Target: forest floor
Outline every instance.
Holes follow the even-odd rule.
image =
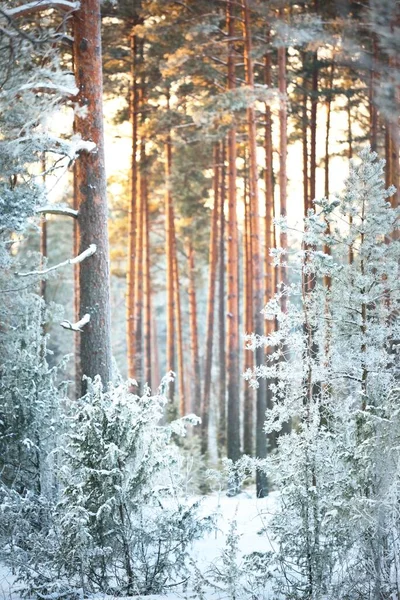
[[[217,513],[217,527],[202,539],[194,543],[191,553],[195,566],[207,579],[211,569],[223,565],[221,557],[232,522],[236,521],[236,527],[239,538],[239,553],[238,560],[239,564],[243,555],[252,552],[264,552],[271,549],[267,536],[259,534],[260,530],[266,527],[275,509],[277,496],[274,492],[264,499],[257,499],[254,487],[250,488],[234,497],[228,497],[223,493],[214,493],[204,497],[202,510],[204,515]],[[19,586],[11,573],[5,566],[0,564],[0,600],[20,600]],[[176,591],[160,596],[137,596],[146,600],[184,600],[193,597],[193,592]],[[217,600],[229,597],[226,591],[216,591],[206,587],[204,591],[206,599]],[[111,596],[96,595],[96,600],[111,600]],[[120,596],[117,600],[123,600]]]

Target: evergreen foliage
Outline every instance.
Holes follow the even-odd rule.
[[[272,386],[274,405],[266,414],[265,432],[278,431],[289,418],[293,425],[291,433],[279,437],[278,450],[267,459],[264,469],[280,493],[279,508],[270,529],[279,548],[271,558],[275,567],[274,588],[279,597],[324,599],[389,597],[398,593],[399,477],[398,349],[396,343],[400,333],[397,313],[400,300],[398,280],[400,244],[394,232],[398,229],[399,210],[392,208],[387,199],[395,191],[383,189],[383,162],[367,149],[361,153],[362,164],[352,164],[342,200],[319,201],[306,219],[302,250],[298,255],[303,284],[286,286],[265,308],[266,317],[278,319],[278,331],[265,338],[252,338],[252,345],[262,344],[273,349],[267,356],[267,365],[258,365],[248,378],[266,377],[278,382]],[[283,313],[278,302],[280,293],[288,296],[287,312]],[[353,249],[352,262],[348,262],[349,248]]]

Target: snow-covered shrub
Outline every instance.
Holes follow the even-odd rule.
[[[271,523],[270,531],[278,550],[268,557],[268,564],[275,569],[273,579],[276,598],[326,600],[399,597],[400,477],[399,368],[398,345],[400,330],[398,311],[400,300],[399,272],[400,242],[398,235],[400,211],[386,200],[395,190],[384,191],[382,161],[378,161],[375,153],[365,150],[360,164],[352,163],[342,200],[318,202],[306,219],[302,250],[297,257],[303,284],[284,287],[265,309],[266,318],[278,319],[278,331],[265,338],[251,338],[250,343],[270,347],[266,364],[258,366],[246,376],[255,383],[258,377],[266,377],[274,396],[274,406],[267,411],[265,432],[280,431],[283,422],[292,421],[291,433],[279,437],[278,450],[268,458],[264,466],[266,472],[280,492],[280,508]],[[287,310],[282,313],[279,300],[281,294],[287,295]]]
[[[27,582],[29,594],[40,595],[54,593],[71,597],[98,591],[126,595],[160,593],[170,586],[185,581],[189,547],[211,524],[210,519],[200,519],[198,512],[199,503],[185,500],[182,491],[183,482],[179,473],[177,447],[170,441],[173,434],[184,435],[185,420],[179,420],[167,426],[160,425],[166,401],[163,395],[151,396],[148,391],[141,398],[130,393],[128,384],[121,384],[104,392],[100,380],[89,382],[87,394],[79,401],[70,405],[66,419],[66,430],[59,453],[61,495],[57,504],[48,511],[48,527],[42,531],[42,546],[49,549],[38,553],[33,544],[30,554],[25,550],[25,566],[19,570]]]

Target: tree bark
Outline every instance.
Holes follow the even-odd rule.
[[[286,98],[287,92],[286,69],[286,49],[283,45],[278,48],[278,84],[280,95],[279,121],[280,129],[280,171],[279,175],[280,195],[280,213],[281,217],[287,217],[287,109]],[[287,233],[281,227],[280,232],[280,247],[287,251]],[[280,280],[285,286],[287,283],[287,270],[284,264],[280,269]],[[286,312],[286,296],[281,299],[282,312]],[[280,15],[283,16],[283,9],[280,9]]]
[[[226,176],[226,170],[225,166],[226,154],[225,141],[222,144],[221,169],[220,206],[219,213],[220,217],[219,226],[219,277],[218,288],[219,304],[218,308],[219,322],[219,410],[218,433],[218,446],[220,455],[223,455],[226,449],[226,369],[226,331],[225,322],[226,318],[225,305],[225,225]]]
[[[248,188],[247,165],[245,160],[244,191],[244,218],[243,253],[244,275],[244,324],[245,334],[252,333],[254,320],[253,311],[253,288],[251,235],[252,235],[249,192]],[[252,388],[248,385],[244,385],[244,399],[243,406],[244,410],[243,427],[243,452],[251,457],[254,453],[253,427],[254,423],[254,397]],[[254,365],[254,352],[245,349],[244,354],[244,371],[251,370]]]
[[[369,90],[369,104],[370,126],[370,136],[371,150],[376,152],[377,148],[378,128],[378,113],[377,108],[375,104],[375,87],[377,83],[377,74],[376,70],[377,66],[378,48],[377,40],[375,36],[373,36],[373,56],[370,75]]]
[[[144,286],[143,284],[144,298],[144,381],[152,388],[152,290],[151,281],[150,258],[150,233],[149,210],[149,197],[147,185],[147,177],[144,177],[144,223],[143,248]]]
[[[254,332],[258,335],[264,335],[264,321],[262,313],[264,295],[263,290],[263,262],[261,252],[260,221],[259,210],[256,129],[256,118],[254,104],[250,104],[247,110],[248,142],[249,152],[249,198],[251,229],[251,250],[252,262],[253,296]],[[257,410],[256,441],[256,453],[258,458],[265,458],[267,451],[267,441],[264,429],[266,406],[266,394],[265,379],[260,379],[256,394]],[[242,0],[242,16],[244,43],[244,55],[246,84],[254,90],[254,73],[252,55],[251,23],[249,6],[247,0]],[[266,476],[258,469],[257,474],[257,495],[262,498],[268,493]],[[256,365],[264,364],[264,348],[258,347],[255,353]]]
[[[306,217],[309,206],[309,184],[308,161],[308,89],[307,66],[307,52],[303,51],[302,54],[302,60],[304,76],[303,77],[303,90],[302,121],[302,146],[303,168],[303,191],[304,213]]]
[[[220,182],[221,160],[219,143],[214,147],[214,155],[213,159],[214,167],[213,189],[214,191],[214,203],[211,220],[211,227],[209,253],[209,277],[208,288],[207,311],[206,336],[206,354],[204,380],[204,386],[202,410],[202,433],[201,448],[202,454],[206,454],[208,447],[208,433],[212,370],[213,347],[214,331],[215,294],[218,259],[218,225],[220,205],[219,195],[220,187]]]
[[[191,344],[190,342],[192,365],[194,383],[193,387],[194,391],[194,400],[192,408],[193,412],[200,417],[202,404],[201,397],[201,379],[199,353],[198,330],[196,293],[195,274],[195,252],[191,240],[187,240],[188,263],[189,285],[188,290],[189,294],[189,307],[190,333]]]
[[[141,396],[143,385],[143,308],[144,304],[143,283],[144,279],[143,266],[143,259],[144,255],[143,251],[144,239],[144,206],[146,201],[145,178],[142,171],[144,158],[144,144],[142,140],[140,155],[139,192],[138,197],[136,219],[136,225],[137,229],[136,236],[135,267],[134,283],[135,287],[134,292],[135,304],[134,321],[135,325],[134,338],[135,342],[134,355],[134,377],[137,383],[137,393]]]
[[[80,265],[80,317],[89,312],[91,319],[81,336],[81,363],[83,375],[93,378],[99,375],[105,387],[112,377],[110,321],[109,272],[109,256],[107,222],[107,203],[104,152],[102,90],[101,16],[99,0],[86,0],[73,15],[74,33],[74,61],[77,86],[79,90],[77,100],[79,106],[88,108],[86,116],[75,115],[75,131],[85,140],[91,140],[97,145],[94,153],[83,152],[76,164],[76,188],[79,214],[78,219],[80,234],[80,252],[86,249],[95,242],[97,248],[96,253]]]
[[[276,247],[274,219],[275,215],[274,202],[273,156],[272,129],[272,114],[270,106],[266,103],[265,110],[265,136],[264,140],[265,148],[265,272],[266,276],[265,295],[265,304],[274,296],[276,290],[275,269],[271,263],[272,261],[269,253],[270,249]],[[269,88],[272,87],[271,64],[271,58],[269,52],[265,56],[264,70],[265,76],[265,83]],[[268,334],[270,327],[273,327],[273,322],[265,319],[266,334]]]
[[[311,102],[310,125],[311,132],[310,143],[310,189],[309,208],[313,208],[313,204],[316,197],[316,147],[317,125],[318,92],[318,79],[319,75],[318,62],[318,56],[317,51],[313,53],[312,62]]]
[[[138,171],[137,159],[138,141],[138,123],[139,99],[137,77],[137,40],[136,36],[132,34],[130,39],[131,49],[131,83],[130,106],[130,117],[132,128],[131,183],[131,194],[128,217],[128,255],[126,289],[126,322],[127,326],[126,333],[128,378],[134,379],[135,375],[135,268],[136,238],[137,189]]]
[[[350,97],[348,97],[347,102],[347,106],[348,128],[348,158],[350,161],[353,157],[353,142],[352,125],[351,108]],[[353,264],[354,256],[353,246],[349,245],[348,258],[349,264]],[[351,215],[349,215],[349,224],[351,228],[353,220]]]
[[[266,105],[265,124],[265,271],[266,275],[265,296],[265,305],[269,302],[276,292],[276,268],[272,263],[272,258],[270,255],[270,249],[276,247],[276,238],[274,222],[275,215],[274,196],[273,163],[272,120],[272,113],[269,105]],[[272,87],[271,64],[271,58],[268,51],[265,56],[264,70],[265,78],[265,83],[268,87]],[[273,405],[273,396],[270,386],[275,381],[266,380],[266,405],[267,409],[271,409]],[[275,321],[264,319],[264,329],[265,335],[269,335],[275,330],[276,326]],[[276,436],[274,432],[267,435],[268,449],[271,450],[276,447]],[[269,28],[266,36],[269,41]],[[271,349],[267,349],[267,354],[271,353]]]
[[[172,164],[171,136],[168,132],[165,148],[166,158],[165,164],[166,186],[165,211],[166,243],[166,274],[167,288],[166,292],[167,302],[167,343],[166,360],[167,372],[175,372],[175,343],[174,312],[174,277],[175,263],[174,258],[175,248],[174,215],[172,193],[170,187]],[[173,403],[175,386],[172,381],[169,386],[169,398]]]
[[[327,114],[326,119],[325,144],[325,169],[324,190],[324,194],[327,199],[329,199],[330,189],[330,158],[329,147],[331,123],[332,87],[333,89],[334,69],[334,62],[332,62],[328,83],[328,89],[326,103]],[[326,287],[330,288],[331,284],[331,279],[328,275],[324,275],[324,283]],[[330,254],[331,252],[329,245],[325,243],[324,248],[324,254]],[[327,233],[330,234],[330,225],[328,221],[327,226]]]
[[[180,296],[180,289],[179,266],[177,255],[177,250],[175,228],[174,222],[173,224],[173,240],[174,254],[173,258],[174,264],[174,294],[175,314],[177,341],[178,375],[179,403],[179,412],[180,416],[184,416],[188,412],[189,407],[186,404],[185,371],[184,370],[184,353],[182,327],[182,316]]]
[[[236,193],[236,129],[233,125],[228,134],[228,260],[227,313],[228,311],[227,334],[228,358],[227,374],[228,402],[227,429],[227,457],[235,462],[240,458],[240,384],[239,361],[239,329],[238,296],[239,292],[238,281],[238,266],[239,260],[237,214]],[[234,90],[236,86],[235,63],[235,58],[233,41],[235,34],[233,0],[227,0],[227,26],[229,39],[228,48],[228,90]]]

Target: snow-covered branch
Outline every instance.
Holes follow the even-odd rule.
[[[25,273],[16,273],[17,276],[22,277],[26,277],[35,275],[39,276],[47,274],[62,267],[69,265],[73,265],[78,264],[95,253],[97,248],[95,244],[91,244],[86,250],[76,257],[69,259],[58,264],[43,270],[38,270]]]
[[[75,98],[79,90],[75,85],[70,87],[52,83],[53,82],[31,82],[18,87],[18,93],[23,92],[21,91],[29,90],[35,93],[58,93],[66,97],[71,98]]]
[[[44,10],[52,9],[53,8],[66,12],[73,12],[79,9],[80,5],[80,2],[75,2],[68,0],[36,0],[16,7],[4,10],[3,12],[7,17],[12,18],[22,17],[28,15]]]
[[[64,329],[66,329],[74,331],[83,331],[82,327],[89,323],[90,319],[90,314],[86,313],[79,321],[75,323],[71,323],[71,322],[67,320],[63,320],[60,324]]]
[[[38,214],[51,214],[68,216],[74,218],[78,218],[78,211],[69,207],[65,206],[49,205],[37,208],[35,212]]]

